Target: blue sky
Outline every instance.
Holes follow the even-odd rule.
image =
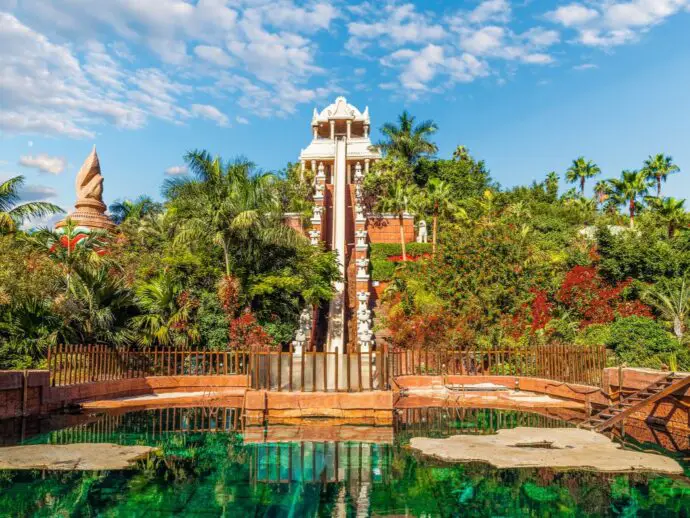
[[[245,154],[263,169],[276,170],[295,158],[310,139],[309,123],[313,107],[324,107],[340,94],[361,108],[368,104],[375,129],[407,108],[419,118],[437,121],[440,156],[449,156],[457,144],[467,145],[475,156],[485,159],[496,180],[507,186],[539,180],[551,169],[563,174],[572,159],[582,154],[600,164],[605,177],[617,176],[621,170],[638,168],[649,154],[663,152],[672,155],[683,171],[668,182],[666,195],[690,197],[690,0],[590,0],[557,2],[540,0],[469,0],[462,2],[387,2],[268,0],[101,0],[96,9],[90,0],[0,0],[0,179],[23,173],[27,178],[26,199],[48,199],[70,210],[74,200],[73,178],[93,144],[97,145],[105,179],[105,202],[146,193],[157,197],[164,178],[184,171],[181,157],[187,149],[205,148],[226,158]]]

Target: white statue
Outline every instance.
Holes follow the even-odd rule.
[[[310,230],[309,232],[309,236],[311,241],[311,245],[316,247],[319,243],[321,234],[320,231],[316,230]]]
[[[310,333],[312,325],[312,319],[311,312],[308,308],[304,308],[301,313],[299,319],[299,326],[295,336],[295,340],[293,342],[294,351],[297,355],[302,354],[304,344],[309,340]]]
[[[362,167],[360,162],[357,162],[355,166],[355,176],[354,178],[356,183],[360,183],[363,179]]]
[[[421,220],[418,225],[418,231],[417,240],[415,240],[419,243],[426,243],[428,242],[428,238],[427,225],[425,221]]]
[[[357,183],[355,186],[355,196],[358,203],[361,202],[361,201],[363,197],[363,193],[361,184]]]
[[[369,260],[368,258],[362,258],[356,260],[357,271],[356,276],[358,278],[368,278],[368,274]]]
[[[362,222],[366,221],[366,220],[363,213],[363,206],[357,202],[356,207],[356,221],[358,222]]]
[[[363,291],[359,291],[361,292],[357,292],[357,299],[361,306],[362,305],[366,305],[370,296],[369,292]]]
[[[325,185],[318,181],[315,184],[315,190],[314,199],[316,200],[320,200],[324,198]]]
[[[360,249],[363,249],[367,247],[367,241],[366,243],[368,233],[367,230],[358,230],[355,232],[356,242],[356,247]]]
[[[323,162],[320,162],[318,166],[317,178],[325,178],[325,168]]]
[[[311,219],[312,224],[321,224],[322,222],[322,217],[323,207],[319,205],[314,205],[313,210],[313,215]]]

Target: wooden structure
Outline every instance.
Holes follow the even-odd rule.
[[[610,406],[593,416],[585,422],[581,423],[580,427],[593,430],[599,432],[606,430],[624,419],[628,416],[645,406],[653,403],[682,390],[690,386],[690,376],[677,375],[674,372],[664,376],[657,381]]]

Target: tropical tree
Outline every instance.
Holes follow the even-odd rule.
[[[469,159],[470,157],[469,151],[467,147],[463,145],[458,145],[454,151],[452,156],[453,160],[458,161],[464,161]]]
[[[566,171],[566,180],[571,183],[579,182],[580,186],[580,194],[584,196],[585,181],[589,178],[599,175],[601,172],[600,168],[593,162],[591,160],[587,161],[583,156],[573,160],[571,167]]]
[[[195,307],[195,302],[181,286],[166,274],[161,274],[156,278],[138,285],[135,289],[135,299],[137,306],[141,309],[141,314],[133,317],[131,321],[132,328],[136,330],[139,343],[147,347],[155,345],[168,346],[173,346],[177,348],[186,348],[200,340],[200,335],[196,326],[192,321],[192,312]]]
[[[146,195],[142,195],[134,200],[119,200],[110,205],[109,209],[111,214],[111,218],[115,223],[120,224],[127,220],[132,219],[140,220],[145,216],[149,214],[156,214],[162,212],[162,204],[154,202],[152,198]]]
[[[240,247],[248,253],[253,252],[250,246],[251,238],[278,243],[293,243],[299,238],[296,233],[281,223],[280,201],[274,188],[274,175],[266,173],[258,173],[251,162],[240,158],[226,164],[218,157],[213,158],[205,151],[193,151],[184,156],[194,176],[167,181],[163,192],[171,201],[171,207],[179,221],[179,228],[175,238],[177,242],[191,244],[198,240],[209,237],[222,248],[226,275],[231,275],[231,246]]]
[[[63,209],[51,203],[41,201],[17,204],[20,200],[20,192],[25,180],[23,176],[17,176],[7,180],[0,184],[0,233],[11,233],[16,231],[18,225],[31,218],[41,218],[50,215],[60,213],[65,213]]]
[[[439,217],[451,213],[455,207],[452,200],[452,192],[451,187],[448,183],[436,178],[432,178],[428,182],[425,188],[420,192],[421,204],[432,215],[432,250],[434,255],[436,254]]]
[[[596,183],[594,187],[594,192],[598,204],[601,205],[605,203],[607,199],[611,196],[612,192],[610,181],[602,180]]]
[[[674,333],[678,340],[682,341],[684,337],[688,315],[690,310],[690,286],[687,281],[687,273],[680,278],[670,279],[664,279],[657,283],[649,286],[643,295],[643,299],[657,310],[661,315],[665,319],[672,323]]]
[[[415,195],[415,191],[414,187],[399,180],[394,183],[388,185],[388,189],[380,200],[378,206],[381,212],[393,214],[398,218],[399,226],[403,262],[407,260],[404,226],[404,217]]]
[[[69,292],[71,280],[76,267],[89,265],[95,266],[107,261],[107,249],[110,239],[107,232],[92,230],[87,233],[68,218],[62,228],[55,230],[44,228],[32,234],[28,235],[25,239],[30,248],[46,255],[60,266],[64,273],[65,291]]]
[[[662,198],[652,198],[647,201],[657,216],[668,228],[668,237],[673,238],[677,229],[688,224],[689,218],[684,206],[685,201],[670,197]]]
[[[649,190],[649,186],[647,174],[643,171],[626,171],[622,172],[621,178],[610,180],[613,193],[613,198],[618,205],[627,205],[629,214],[630,223],[630,227],[633,228],[639,198],[643,197]]]
[[[649,179],[655,181],[657,189],[657,198],[661,198],[661,187],[662,181],[665,182],[670,174],[680,171],[679,167],[673,163],[672,157],[661,154],[656,154],[645,160],[643,170]]]
[[[405,110],[398,118],[398,124],[388,123],[384,124],[380,130],[387,139],[378,143],[377,147],[386,154],[403,160],[412,165],[416,163],[421,156],[432,155],[437,152],[438,147],[428,139],[439,129],[433,121],[427,120],[415,125],[416,119]]]

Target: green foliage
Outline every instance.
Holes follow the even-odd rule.
[[[681,369],[690,368],[690,357],[687,346],[681,344],[657,322],[651,319],[642,317],[630,317],[617,320],[611,325],[610,334],[606,343],[607,347],[613,350],[618,360],[628,366],[656,368],[669,367],[670,362],[677,361]]]
[[[400,265],[399,261],[393,261],[388,258],[393,257],[402,257],[402,248],[400,244],[394,243],[375,243],[370,245],[371,277],[373,281],[389,281],[393,278],[396,268]],[[429,243],[409,243],[406,245],[408,258],[417,258],[431,253],[433,246]]]

